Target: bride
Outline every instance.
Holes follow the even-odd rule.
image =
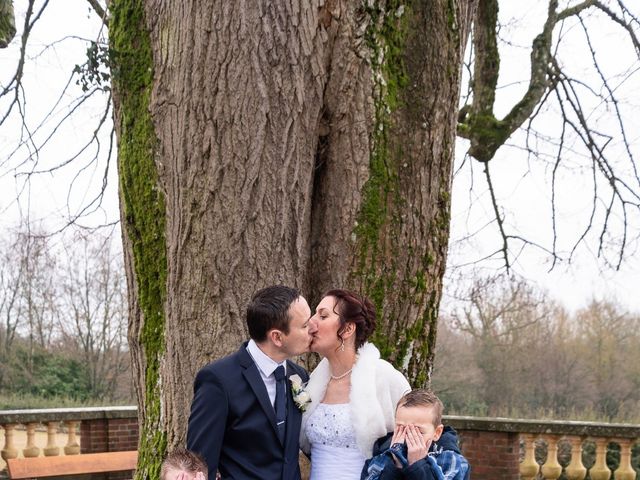
[[[375,309],[370,300],[347,290],[336,289],[328,291],[317,307],[310,321],[312,334],[311,350],[324,357],[311,375],[306,389],[311,397],[311,402],[302,419],[301,449],[311,457],[311,471],[310,480],[359,480],[365,460],[371,457],[374,441],[394,429],[394,415],[397,402],[411,388],[402,374],[387,362],[381,359],[379,352],[373,344],[366,342],[375,329]]]

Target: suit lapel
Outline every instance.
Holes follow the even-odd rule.
[[[290,376],[296,374],[291,362],[287,361],[287,404],[287,417],[286,421],[287,427],[285,438],[285,445],[289,445],[292,440],[298,442],[299,429],[295,427],[301,423],[301,412],[293,399],[293,393],[291,387],[291,383],[289,380]]]
[[[239,352],[241,366],[244,367],[243,375],[256,397],[272,427],[277,437],[277,431],[275,413],[274,409],[271,403],[264,383],[256,365],[246,349],[246,342],[241,348]]]

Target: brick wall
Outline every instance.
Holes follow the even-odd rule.
[[[94,453],[101,452],[137,450],[138,433],[138,423],[137,418],[101,418],[101,419],[82,420],[80,433],[81,443],[81,453]],[[121,472],[108,474],[94,475],[91,476],[92,480],[119,480],[132,478],[132,472]]]
[[[136,450],[138,442],[138,422],[137,418],[131,418],[129,419],[111,419],[108,423],[108,438],[109,446],[108,451],[117,451]]]
[[[465,430],[458,430],[460,438],[462,452],[471,465],[471,479],[476,480],[519,480],[519,434],[511,432],[500,432]]]
[[[476,480],[519,480],[519,467],[520,457],[519,434],[514,432],[506,432],[471,430],[465,430],[458,425],[457,429],[460,439],[462,452],[471,465],[471,479]],[[83,420],[81,426],[81,449],[82,453],[131,450],[137,449],[138,433],[138,427],[137,418],[104,418],[100,419]],[[131,473],[126,472],[114,474],[92,476],[92,480],[118,480],[131,478]]]
[[[112,418],[110,419],[103,419],[83,420],[81,426],[81,453],[87,453],[134,450],[137,449],[138,431],[138,425],[137,418]]]

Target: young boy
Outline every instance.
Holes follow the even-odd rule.
[[[395,431],[375,442],[372,458],[366,461],[360,480],[394,480],[398,479],[421,480],[469,480],[470,468],[466,459],[462,456],[458,447],[457,433],[450,427],[443,427],[442,422],[443,404],[430,390],[417,389],[410,392],[401,398],[396,409]]]
[[[160,480],[207,480],[208,474],[208,469],[206,464],[201,457],[188,450],[178,449],[170,453],[163,462],[161,467]]]

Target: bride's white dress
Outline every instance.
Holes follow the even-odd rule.
[[[359,480],[364,463],[366,459],[357,447],[355,433],[350,414],[350,408],[348,403],[340,404],[328,404],[320,403],[312,413],[307,422],[307,437],[311,444],[311,469],[310,480]]]

